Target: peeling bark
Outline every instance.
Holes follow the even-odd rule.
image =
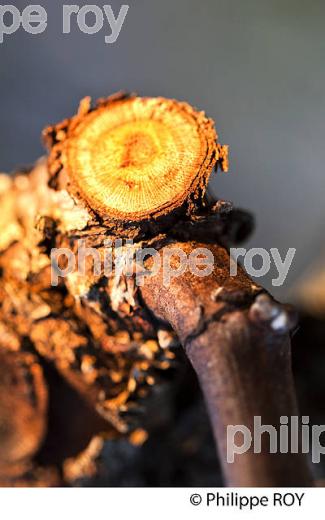
[[[48,166],[43,159],[29,172],[19,172],[12,177],[0,176],[0,202],[4,210],[1,216],[3,232],[0,239],[0,353],[6,363],[9,358],[14,360],[30,356],[39,372],[38,388],[49,388],[51,409],[60,410],[53,380],[62,381],[84,402],[77,405],[86,418],[77,452],[62,453],[44,424],[47,405],[45,401],[31,410],[23,395],[15,394],[13,406],[18,415],[24,408],[36,422],[28,421],[30,443],[23,455],[23,467],[14,476],[13,483],[35,485],[59,482],[72,484],[83,472],[92,471],[92,459],[96,459],[98,443],[91,443],[91,437],[100,434],[108,438],[127,437],[134,443],[144,442],[147,435],[143,428],[141,412],[153,387],[160,384],[177,358],[176,345],[181,342],[197,373],[205,394],[227,482],[234,485],[308,485],[311,477],[301,456],[271,456],[264,449],[260,457],[248,453],[230,468],[225,462],[225,428],[229,421],[251,426],[253,414],[260,415],[271,424],[278,424],[279,416],[296,414],[296,407],[290,365],[290,342],[291,314],[276,303],[239,268],[237,277],[229,277],[229,245],[244,238],[253,226],[251,217],[224,201],[209,203],[205,193],[208,178],[215,164],[227,169],[227,147],[220,145],[211,120],[184,103],[161,99],[146,99],[117,95],[91,108],[89,98],[83,101],[76,116],[46,130],[44,135],[50,151]],[[140,291],[132,276],[94,274],[92,262],[88,262],[83,276],[71,272],[54,287],[51,282],[51,249],[65,247],[76,253],[81,238],[103,258],[106,240],[118,238],[133,238],[132,248],[155,247],[161,254],[174,244],[188,254],[197,246],[208,247],[215,257],[215,269],[209,277],[194,277],[188,272],[174,279],[168,289],[162,284],[161,272],[146,279]],[[13,455],[11,461],[0,461],[1,471],[8,476],[20,458]],[[152,167],[152,194],[143,175],[149,163]],[[109,159],[114,156],[120,178],[114,177]],[[138,211],[135,189],[144,194]],[[13,453],[22,448],[12,435]],[[1,419],[7,424],[7,417],[0,408]],[[52,462],[41,462],[50,460],[47,446],[52,450]],[[164,173],[160,179],[159,160]],[[43,370],[49,375],[42,381]],[[12,425],[20,432],[21,425]]]

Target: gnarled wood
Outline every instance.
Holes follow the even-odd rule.
[[[1,215],[4,229],[0,243],[0,348],[5,352],[30,351],[68,382],[82,398],[106,422],[105,435],[128,436],[132,442],[142,442],[146,437],[136,413],[139,402],[144,403],[153,385],[159,384],[161,373],[172,365],[175,353],[171,350],[176,332],[196,370],[206,397],[216,438],[223,462],[225,453],[225,426],[230,421],[250,427],[253,415],[269,410],[265,418],[276,425],[280,414],[296,414],[295,400],[290,368],[290,316],[280,307],[282,329],[267,318],[267,307],[277,305],[270,299],[264,305],[260,291],[241,268],[234,279],[229,276],[230,260],[226,247],[234,239],[241,239],[251,225],[251,220],[224,202],[209,205],[204,195],[209,176],[215,164],[227,169],[227,148],[218,144],[212,121],[185,103],[167,100],[118,95],[100,102],[92,109],[88,97],[82,102],[78,114],[45,131],[45,138],[50,151],[48,168],[41,162],[29,174],[18,173],[11,179],[0,176],[0,199],[6,203],[6,211]],[[51,248],[68,247],[75,252],[81,236],[102,255],[106,238],[120,237],[122,233],[136,239],[135,248],[152,245],[162,253],[173,244],[190,254],[197,245],[208,246],[218,260],[211,276],[198,278],[187,273],[173,280],[169,288],[164,287],[160,272],[154,277],[147,277],[140,292],[133,277],[117,276],[115,267],[110,275],[95,274],[89,262],[84,276],[72,272],[56,286],[51,286]],[[230,469],[224,464],[227,483],[243,485],[307,485],[311,480],[303,457],[275,457],[265,453],[256,459],[250,452]],[[78,460],[67,463],[61,458],[56,465],[66,469],[69,483],[97,451],[96,441]],[[16,412],[20,414],[18,403],[14,403]],[[3,420],[10,425],[4,412]]]
[[[261,424],[274,426],[279,431],[281,416],[291,417],[298,415],[291,365],[291,357],[289,331],[295,324],[292,310],[276,303],[263,289],[252,282],[243,270],[239,269],[236,278],[229,275],[230,258],[227,251],[218,245],[209,245],[210,250],[213,254],[215,268],[209,277],[199,277],[189,271],[174,278],[168,286],[164,283],[162,269],[152,277],[148,277],[141,291],[144,301],[155,316],[171,325],[177,334],[199,378],[206,400],[226,481],[229,486],[306,486],[313,484],[306,457],[299,453],[281,453],[279,446],[276,453],[271,453],[270,444],[264,434],[260,453],[254,452],[254,442],[245,453],[235,455],[233,464],[227,460],[228,443],[233,440],[227,437],[227,426],[232,425],[247,428],[253,437],[255,416],[261,418]],[[198,248],[207,247],[202,242],[170,243],[159,252],[163,255],[170,250],[182,250],[188,255]],[[178,259],[176,254],[171,260],[171,268],[176,269]],[[241,438],[237,441],[239,446],[243,443]]]

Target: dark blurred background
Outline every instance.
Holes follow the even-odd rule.
[[[128,4],[130,8],[118,39],[115,44],[105,44],[104,37],[110,33],[108,24],[96,35],[82,34],[74,21],[70,35],[62,35],[62,5],[76,3],[65,0],[38,0],[48,13],[48,27],[43,35],[29,35],[22,29],[7,38],[0,47],[0,169],[7,172],[35,160],[43,151],[39,136],[43,127],[74,113],[80,98],[86,95],[101,97],[120,89],[135,91],[143,95],[160,95],[189,101],[215,119],[221,142],[230,144],[231,150],[230,175],[219,174],[212,182],[213,192],[255,212],[258,227],[247,246],[278,248],[284,257],[289,246],[298,249],[288,276],[283,288],[273,288],[271,282],[277,270],[260,280],[278,297],[288,299],[291,287],[322,248],[325,211],[324,203],[325,121],[325,38],[324,34],[325,0],[140,0],[77,2],[80,6],[90,3],[98,5],[111,4],[116,15],[122,3]],[[17,0],[12,3],[21,10],[32,2]]]

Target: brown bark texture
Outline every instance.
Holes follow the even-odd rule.
[[[176,363],[177,345],[182,344],[197,374],[205,396],[227,484],[235,485],[309,485],[311,481],[305,459],[300,455],[269,454],[263,442],[262,454],[247,453],[236,458],[234,464],[226,463],[226,425],[241,424],[251,428],[254,415],[260,415],[264,423],[278,425],[280,415],[297,415],[290,357],[290,331],[294,323],[290,310],[278,304],[239,267],[237,277],[230,276],[229,246],[246,237],[253,225],[250,215],[221,200],[210,203],[206,194],[207,182],[213,169],[228,169],[228,147],[219,144],[213,122],[187,104],[160,98],[144,98],[119,94],[100,101],[93,108],[88,97],[81,104],[77,115],[45,130],[44,135],[49,152],[48,160],[42,159],[29,171],[0,176],[1,219],[0,254],[0,354],[1,367],[0,422],[1,426],[0,481],[4,485],[43,485],[74,484],[78,479],[96,473],[103,439],[127,438],[136,445],[145,442],[147,435],[143,413],[152,391]],[[155,248],[161,256],[175,246],[188,255],[200,247],[207,247],[214,256],[214,270],[208,277],[195,276],[188,272],[174,278],[168,286],[164,284],[162,270],[144,278],[139,288],[134,276],[116,275],[116,257],[128,254],[130,246],[134,252],[143,247]],[[67,248],[76,254],[80,241],[96,250],[104,263],[106,243],[119,238],[133,240],[131,245],[124,242],[113,252],[114,266],[111,273],[94,273],[92,258],[87,258],[85,273],[70,272],[53,286],[51,259],[52,248]],[[172,259],[172,267],[177,268],[177,258]],[[144,265],[150,269],[152,258]]]

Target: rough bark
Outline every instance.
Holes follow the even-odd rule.
[[[34,408],[19,395],[14,400],[15,411],[24,410],[33,418],[36,410],[40,416],[35,429],[30,420],[30,446],[23,455],[23,468],[15,480],[18,484],[30,481],[26,467],[34,466],[33,482],[72,482],[76,474],[91,471],[101,443],[90,439],[101,432],[107,438],[126,437],[136,443],[144,442],[143,419],[139,413],[152,389],[163,379],[163,373],[173,365],[175,357],[174,345],[181,341],[199,376],[207,401],[222,461],[225,454],[225,427],[228,421],[250,426],[254,413],[273,424],[278,424],[279,416],[296,414],[294,392],[290,369],[289,314],[265,296],[240,268],[236,278],[229,277],[229,244],[244,237],[251,227],[251,217],[222,201],[209,204],[204,193],[213,165],[227,166],[227,148],[218,144],[212,122],[189,106],[171,101],[118,96],[101,102],[92,110],[88,99],[81,104],[78,115],[45,131],[50,153],[48,166],[42,159],[30,172],[19,172],[12,177],[0,176],[3,233],[0,238],[0,347],[5,356],[31,354],[41,375],[44,370],[51,403]],[[80,238],[104,259],[106,241],[122,237],[134,238],[133,251],[145,246],[155,247],[161,254],[174,243],[189,254],[198,244],[209,247],[217,260],[211,277],[192,277],[188,272],[176,278],[167,289],[162,282],[161,273],[147,278],[140,292],[133,276],[116,275],[116,265],[110,274],[94,273],[91,258],[83,275],[71,271],[54,286],[51,281],[51,250],[62,247],[77,252]],[[309,473],[301,456],[268,455],[264,449],[261,457],[248,453],[231,467],[224,465],[227,483],[244,485],[259,484],[309,484]],[[75,447],[64,452],[55,443],[42,418],[47,410],[60,426],[73,407],[58,413],[60,397],[55,380],[67,382],[70,391],[81,398],[86,420]],[[168,197],[155,206],[155,196],[143,197],[144,207],[138,213],[132,192],[136,189],[147,191],[141,172],[161,158],[155,146],[166,149],[162,155]],[[110,207],[108,195],[116,195],[117,179],[110,185],[111,166],[108,159],[116,154],[121,180],[121,207]],[[159,167],[154,166],[153,191],[160,191]],[[19,420],[13,427],[19,451]],[[126,255],[128,246],[122,245],[114,254]],[[54,474],[43,473],[44,466],[54,468]],[[126,193],[130,193],[130,209],[126,211]],[[13,456],[9,464],[15,466],[17,457]]]
[[[300,454],[270,453],[270,440],[264,435],[260,453],[254,453],[254,445],[246,452],[236,456],[233,463],[227,462],[227,425],[242,425],[254,433],[254,417],[260,417],[262,425],[274,425],[279,432],[281,416],[293,417],[298,415],[292,372],[289,331],[294,325],[293,311],[278,304],[259,287],[252,283],[244,272],[240,269],[236,277],[228,276],[230,260],[227,250],[215,245],[209,248],[214,253],[215,269],[209,277],[201,278],[189,272],[179,277],[175,277],[168,287],[164,284],[162,271],[146,280],[145,286],[141,290],[145,303],[157,317],[172,325],[198,375],[206,400],[227,484],[233,486],[311,486],[312,480],[305,455]],[[170,247],[181,248],[188,256],[194,249],[205,247],[202,243],[174,243],[160,251],[161,256]],[[171,267],[178,268],[176,255]],[[241,445],[242,437],[235,440]]]

